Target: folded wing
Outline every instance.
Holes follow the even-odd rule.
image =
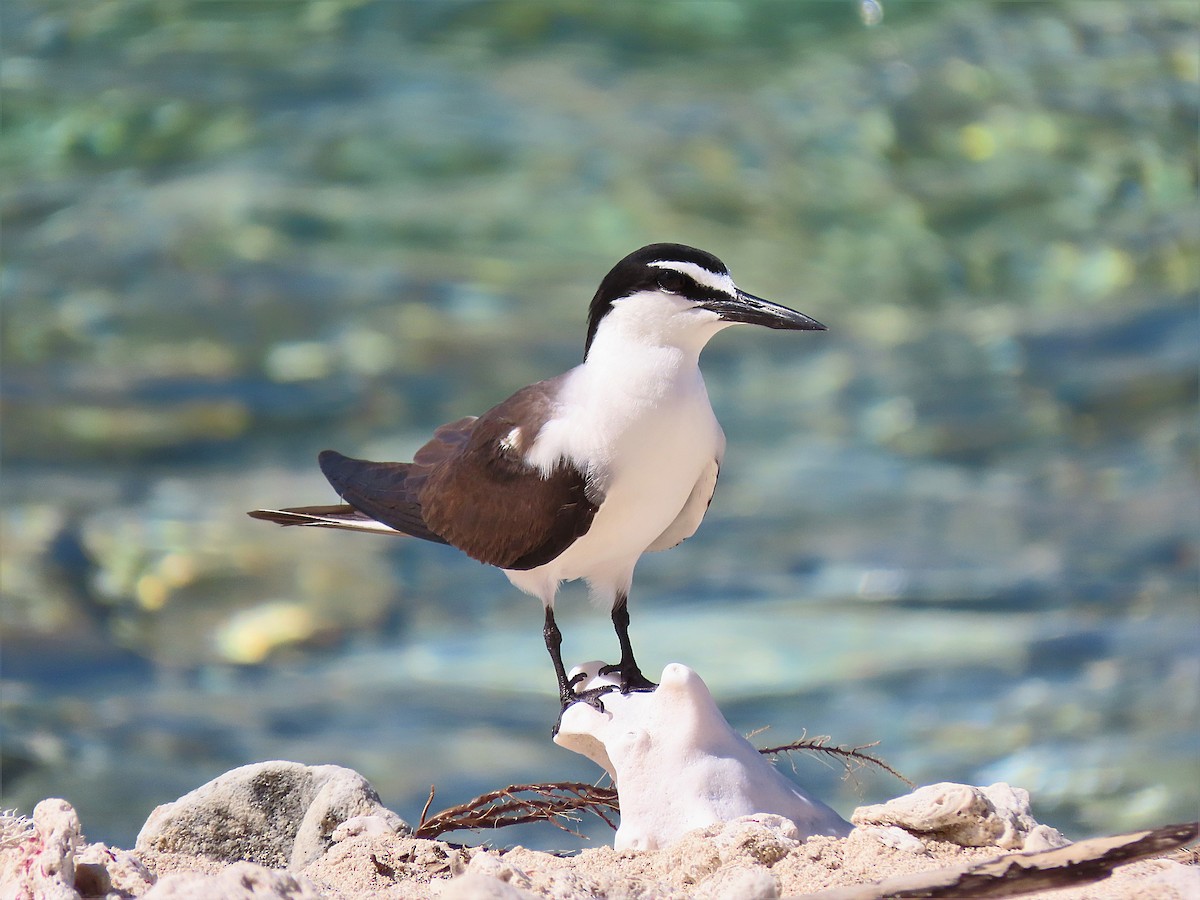
[[[381,462],[350,458],[330,449],[319,454],[320,468],[347,505],[254,511],[252,516],[286,525],[303,525],[389,533],[400,532],[431,541],[452,544],[479,561],[505,569],[532,569],[552,561],[588,530],[602,499],[585,474],[565,460],[548,474],[524,461],[541,427],[553,413],[551,381],[526,387],[479,418],[468,417],[444,426],[415,454],[413,463]]]

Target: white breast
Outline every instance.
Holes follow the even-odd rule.
[[[618,366],[584,365],[571,372],[562,392],[561,413],[545,425],[527,459],[547,471],[564,459],[585,467],[605,497],[588,532],[551,563],[530,571],[506,573],[515,585],[546,600],[560,581],[587,578],[596,600],[609,603],[617,590],[627,591],[637,559],[677,518],[697,485],[723,453],[724,437],[712,411],[700,372],[692,355],[673,348],[641,348],[625,355]]]

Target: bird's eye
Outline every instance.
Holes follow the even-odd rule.
[[[684,290],[686,283],[684,276],[678,272],[670,269],[665,269],[660,272],[657,277],[657,283],[660,289],[667,292],[676,294],[680,293]]]

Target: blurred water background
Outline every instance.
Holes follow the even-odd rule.
[[[914,781],[1010,782],[1033,791],[1037,816],[1077,837],[1193,818],[1200,800],[1200,644],[1197,395],[1200,218],[1196,201],[1200,15],[1193,0],[1045,2],[487,2],[6,0],[2,25],[3,425],[3,807],[63,795],[78,807],[90,838],[129,845],[151,808],[238,764],[273,758],[353,766],[410,820],[436,783],[435,810],[512,782],[594,779],[592,764],[549,743],[556,704],[537,603],[465,556],[424,542],[281,530],[244,517],[249,507],[334,501],[314,462],[322,448],[404,460],[434,428],[579,361],[587,300],[611,264],[645,242],[683,241],[719,254],[745,289],[801,309],[829,325],[827,335],[726,331],[702,361],[730,445],[715,501],[699,534],[676,551],[642,559],[632,598],[634,643],[649,674],[680,660],[703,674],[733,725],[763,745],[821,733],[844,745],[868,743]],[[796,778],[842,811],[904,791],[890,776],[865,772],[849,783],[823,761],[797,758]],[[575,585],[559,595],[568,661],[616,656],[609,624]],[[523,842],[568,849],[579,842],[548,827],[520,833]],[[514,842],[506,832],[463,839]]]

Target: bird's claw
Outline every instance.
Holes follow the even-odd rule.
[[[569,692],[561,698],[563,710],[576,703],[583,702],[591,706],[600,712],[605,712],[605,708],[600,698],[604,695],[619,689],[614,685],[606,685],[581,691],[574,690],[574,685],[578,679],[572,679]]]
[[[581,676],[577,676],[569,682],[564,690],[560,691],[560,697],[561,707],[559,717],[552,730],[552,735],[557,735],[562,721],[562,716],[568,708],[577,703],[582,702],[588,704],[601,713],[606,712],[601,696],[618,690],[617,685],[606,685],[581,691],[576,691],[573,686],[581,681]]]
[[[636,665],[606,665],[600,668],[598,675],[620,674],[620,684],[605,684],[579,691],[576,687],[589,681],[589,673],[585,671],[578,672],[560,685],[560,696],[561,710],[559,720],[553,730],[554,735],[558,733],[562,713],[576,703],[582,702],[588,704],[601,713],[606,712],[602,697],[613,692],[619,692],[624,695],[634,692],[645,692],[652,691],[658,686],[643,675]]]
[[[628,694],[632,692],[653,692],[658,685],[646,678],[636,665],[628,666],[620,664],[602,666],[599,671],[600,675],[618,674],[620,678],[619,690],[623,694]]]

